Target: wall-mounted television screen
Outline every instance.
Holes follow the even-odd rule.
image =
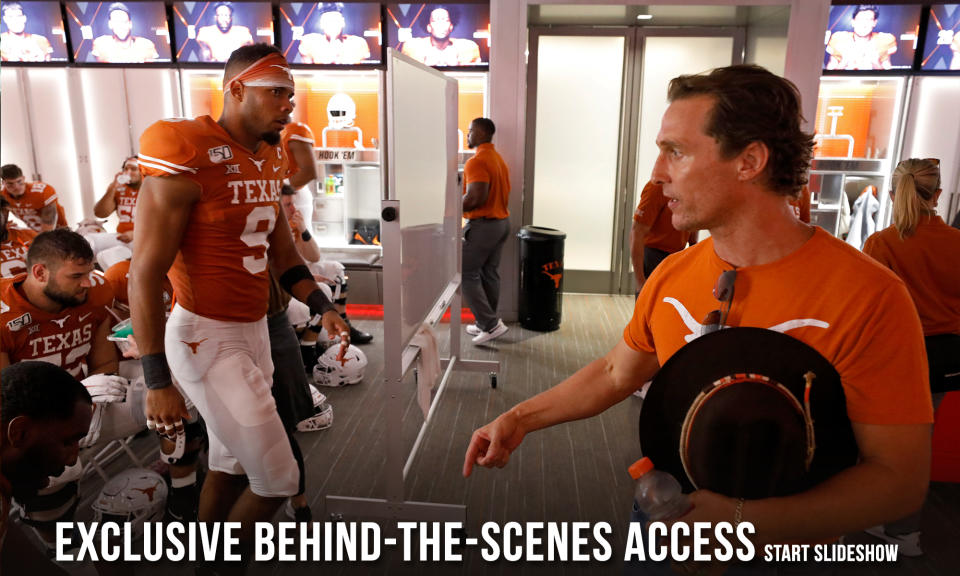
[[[387,11],[389,46],[418,61],[431,66],[446,67],[487,65],[489,61],[490,17],[488,4],[388,4]]]
[[[825,36],[824,70],[882,70],[911,68],[916,50],[921,9],[920,5],[853,4],[831,6],[828,29]]]
[[[176,44],[176,58],[178,62],[226,62],[232,52],[242,46],[257,43],[274,44],[273,17],[270,2],[173,2],[174,37]]]
[[[158,1],[142,2],[65,2],[74,61],[80,63],[162,63],[171,61],[171,50],[169,29],[163,2]]]
[[[301,2],[279,4],[281,46],[288,61],[294,64],[352,65],[361,64],[379,64],[382,60],[382,41],[380,5],[376,3]]]
[[[930,6],[925,39],[923,45],[923,57],[921,66],[923,70],[960,70],[960,4],[940,4]]]
[[[0,6],[0,60],[7,62],[64,62],[68,60],[68,51],[59,2],[3,2]]]

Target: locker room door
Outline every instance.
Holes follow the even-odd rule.
[[[743,29],[723,28],[644,29],[640,28],[549,27],[531,28],[528,64],[528,84],[525,192],[523,223],[565,231],[564,291],[573,292],[633,294],[634,284],[629,252],[630,219],[656,157],[655,138],[666,103],[666,85],[672,77],[743,61]]]

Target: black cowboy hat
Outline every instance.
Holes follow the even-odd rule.
[[[858,452],[839,375],[831,363],[807,344],[781,333],[759,328],[728,328],[702,336],[677,351],[657,373],[644,399],[639,421],[639,435],[643,455],[651,458],[657,468],[669,472],[682,483],[685,493],[701,487],[730,497],[757,498],[783,496],[803,491],[856,463]]]

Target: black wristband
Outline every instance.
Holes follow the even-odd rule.
[[[278,280],[282,288],[289,294],[293,294],[293,286],[302,280],[310,280],[312,283],[314,280],[313,276],[308,267],[304,264],[300,264],[292,267],[285,271]]]
[[[321,315],[329,311],[336,311],[336,310],[333,304],[322,290],[319,288],[310,293],[305,302],[308,306],[312,314],[317,314]]]
[[[311,237],[312,237],[309,231],[310,230],[305,230],[300,234],[301,239],[305,242],[310,241]]]
[[[164,352],[149,354],[141,357],[141,363],[143,370],[146,387],[151,390],[156,390],[166,388],[172,384],[172,379],[166,357]]]

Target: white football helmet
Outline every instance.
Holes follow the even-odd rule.
[[[164,515],[168,489],[164,480],[158,473],[142,468],[134,468],[123,471],[106,483],[92,506],[95,512],[95,521],[99,523],[107,521],[130,522],[134,531],[134,538],[138,538],[142,535],[144,522],[160,522]]]
[[[316,384],[331,387],[338,387],[360,383],[363,379],[365,368],[368,362],[364,353],[356,346],[350,345],[347,350],[342,364],[336,358],[341,346],[337,344],[333,344],[321,355],[313,369],[314,380]]]
[[[314,409],[314,415],[297,423],[297,430],[303,432],[317,431],[326,429],[333,425],[333,410],[331,405],[325,401],[328,399],[315,386],[310,385]]]
[[[327,104],[328,127],[331,129],[343,129],[353,127],[356,119],[357,113],[356,105],[352,98],[346,93],[339,92],[332,95]]]

